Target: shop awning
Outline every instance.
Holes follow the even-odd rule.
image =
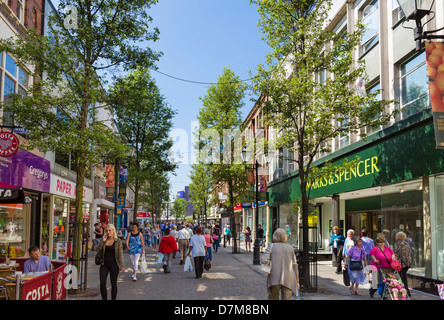
[[[0,204],[8,204],[21,203],[25,203],[25,197],[24,192],[21,188],[17,187],[4,183],[0,182]]]

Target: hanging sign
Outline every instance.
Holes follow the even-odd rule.
[[[3,157],[9,157],[13,155],[18,151],[18,147],[20,143],[19,139],[17,138],[15,134],[8,132],[0,132],[0,156]]]
[[[3,204],[23,203],[25,202],[25,198],[24,193],[22,189],[14,186],[9,185],[5,183],[0,182],[0,203]]]
[[[443,60],[444,45],[440,42],[426,42],[427,72],[428,72],[430,95],[432,106],[436,146],[437,149],[444,149],[444,100],[443,102],[444,94],[444,64]]]

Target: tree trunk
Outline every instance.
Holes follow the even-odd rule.
[[[303,286],[305,290],[309,290],[311,288],[310,279],[309,250],[309,235],[308,230],[309,232],[308,226],[309,204],[307,192],[306,188],[307,184],[303,176],[303,171],[300,175],[301,196],[302,216],[303,242],[303,257],[302,261],[303,279]]]
[[[76,181],[76,189],[75,212],[75,219],[74,228],[72,236],[73,241],[72,248],[72,254],[73,264],[80,273],[81,268],[80,265],[80,260],[82,257],[82,248],[83,216],[83,199],[84,179],[86,175],[86,171],[87,167],[83,159],[79,159],[78,164],[77,176]],[[73,284],[76,289],[78,284]],[[77,279],[81,279],[80,275],[78,275]]]

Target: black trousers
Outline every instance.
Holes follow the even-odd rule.
[[[195,270],[196,278],[200,278],[202,276],[204,269],[204,265],[203,267],[204,261],[204,256],[197,256],[199,257],[194,257],[194,266]]]
[[[407,291],[409,296],[410,296],[410,291],[408,286],[407,275],[407,271],[408,271],[410,267],[403,267],[401,270],[400,274],[399,272],[402,282],[404,283],[404,287]]]
[[[105,262],[105,264],[100,266],[99,275],[100,273],[100,290],[102,298],[102,300],[107,300],[107,287],[106,285],[108,274],[110,275],[111,285],[111,298],[112,300],[116,300],[117,294],[117,281],[119,273],[119,268],[116,262],[112,263],[109,263]]]
[[[343,248],[344,247],[340,246],[337,248],[333,248],[333,257],[336,263],[336,270],[337,272],[341,272],[342,270],[342,254]]]

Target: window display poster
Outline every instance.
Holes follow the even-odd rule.
[[[56,256],[56,261],[59,262],[68,262],[68,258],[72,258],[72,242],[70,241],[59,241],[58,243],[57,241],[56,251],[57,249]]]

